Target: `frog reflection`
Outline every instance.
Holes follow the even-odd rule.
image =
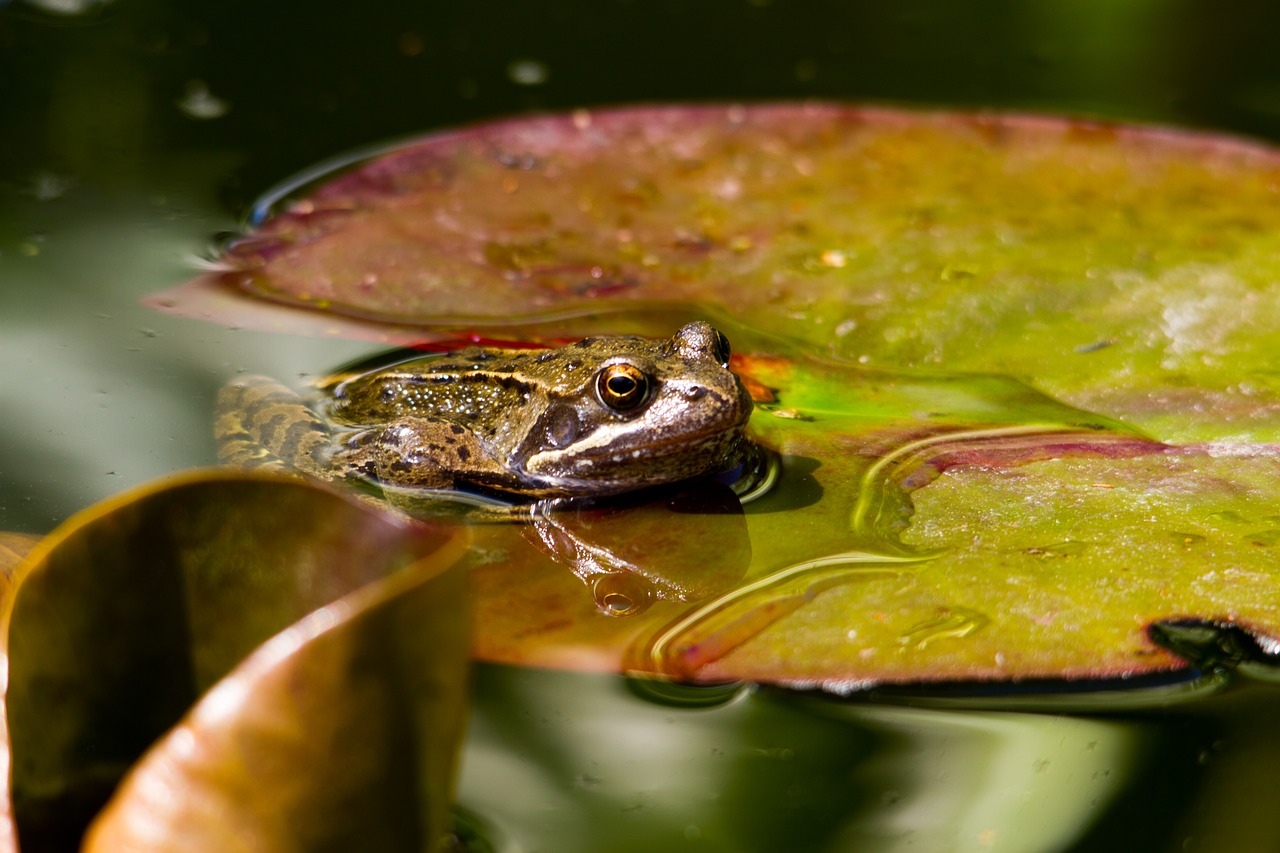
[[[655,600],[694,602],[723,593],[741,580],[751,561],[751,548],[744,512],[735,490],[717,480],[701,480],[617,502],[574,499],[541,500],[530,505],[521,528],[525,538],[568,568],[591,590],[598,610],[609,617],[629,617],[646,611]]]

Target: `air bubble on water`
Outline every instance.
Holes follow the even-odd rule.
[[[599,612],[609,617],[630,617],[646,611],[652,603],[653,597],[640,578],[624,572],[604,574],[596,578],[592,585],[592,590]]]
[[[68,17],[77,16],[93,10],[95,7],[107,5],[111,0],[27,0],[28,5],[45,12]]]
[[[513,83],[523,86],[537,86],[546,83],[549,78],[549,70],[545,63],[532,59],[521,59],[510,62],[507,67],[507,75]]]
[[[209,120],[219,118],[225,115],[230,109],[230,103],[212,94],[207,85],[202,80],[191,80],[187,84],[183,97],[176,102],[180,110],[189,117],[199,120]]]
[[[68,177],[49,171],[41,171],[32,176],[28,191],[30,195],[38,201],[50,201],[60,198],[71,188],[73,182]]]

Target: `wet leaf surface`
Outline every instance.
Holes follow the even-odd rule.
[[[1193,672],[1203,661],[1173,654],[1152,639],[1153,626],[1188,620],[1238,628],[1261,650],[1274,646],[1280,620],[1275,601],[1280,582],[1268,554],[1280,541],[1280,517],[1264,508],[1280,504],[1280,467],[1270,446],[1173,446],[1079,421],[1078,412],[1055,404],[1013,384],[1006,386],[1006,413],[1023,412],[1023,422],[977,424],[976,400],[992,398],[990,384],[951,388],[950,407],[930,422],[907,416],[926,379],[833,388],[823,363],[800,359],[773,373],[747,359],[741,364],[749,376],[770,381],[774,399],[757,414],[757,436],[782,454],[780,486],[746,505],[742,536],[752,563],[737,583],[702,596],[690,606],[663,600],[630,620],[605,619],[563,569],[498,546],[504,557],[472,568],[477,612],[476,654],[485,660],[581,668],[619,668],[697,682],[749,680],[846,692],[888,683],[1132,678],[1160,673]],[[723,521],[710,514],[696,522],[710,531]],[[872,417],[859,392],[872,397],[878,417]]]
[[[1270,291],[1280,251],[1280,159],[1271,149],[1211,136],[1052,119],[786,104],[748,107],[656,107],[509,120],[441,134],[393,150],[303,194],[287,209],[230,248],[223,271],[153,300],[157,307],[253,323],[252,311],[228,291],[325,312],[276,312],[265,323],[404,341],[438,336],[440,326],[465,328],[678,306],[871,366],[1021,374],[1065,402],[1118,418],[1172,441],[1280,437],[1280,396],[1270,356],[1280,344],[1280,306]],[[616,331],[609,317],[590,324],[596,331]]]
[[[40,544],[23,564],[8,621],[9,688],[5,695],[12,750],[12,803],[24,849],[73,848],[86,824],[108,799],[87,850],[286,850],[301,846],[396,850],[421,846],[447,831],[452,772],[464,711],[466,621],[463,573],[448,570],[466,549],[466,536],[445,526],[411,525],[320,488],[287,479],[198,472],[81,512]]]
[[[428,347],[469,338],[552,343],[596,333],[668,334],[684,320],[706,316],[727,332],[757,407],[750,430],[781,462],[773,487],[749,496],[741,513],[721,511],[706,495],[671,504],[536,506],[518,523],[479,526],[467,561],[475,592],[474,655],[483,660],[587,669],[628,670],[694,681],[750,679],[844,692],[882,683],[1125,677],[1196,671],[1195,630],[1253,645],[1233,658],[1268,665],[1280,622],[1273,610],[1278,578],[1264,556],[1280,544],[1273,448],[1280,439],[1280,390],[1271,361],[1280,344],[1280,154],[1259,145],[1204,135],[1050,119],[781,104],[746,107],[652,107],[500,121],[408,143],[310,185],[228,250],[221,269],[152,301],[163,309],[308,333],[347,334]]]

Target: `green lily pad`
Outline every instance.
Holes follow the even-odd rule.
[[[298,846],[393,850],[422,847],[448,832],[453,767],[465,709],[465,575],[449,569],[466,549],[466,536],[448,527],[410,524],[319,487],[284,479],[206,471],[127,494],[73,518],[38,545],[18,570],[18,587],[6,614],[9,682],[6,694],[12,812],[24,847],[72,846],[94,814],[98,815],[85,849],[287,850]]]
[[[781,485],[746,504],[745,527],[732,529],[714,514],[694,520],[689,530],[719,530],[721,549],[736,536],[752,558],[740,580],[689,600],[664,600],[624,621],[602,615],[564,568],[522,552],[508,530],[477,530],[480,547],[499,557],[472,564],[477,657],[501,662],[646,673],[691,682],[745,680],[846,692],[881,684],[1069,678],[1095,680],[1194,672],[1206,663],[1196,649],[1171,650],[1160,631],[1173,626],[1203,623],[1241,631],[1261,660],[1280,639],[1280,580],[1269,552],[1280,545],[1280,465],[1270,447],[1173,446],[1071,420],[1080,413],[1060,405],[1058,424],[1045,422],[1055,403],[1013,386],[1008,389],[1006,415],[1022,410],[1025,423],[981,423],[978,405],[992,390],[980,382],[968,404],[957,386],[936,422],[906,415],[928,380],[879,387],[874,418],[867,410],[843,409],[826,364],[802,359],[784,366],[744,359],[748,378],[774,381],[772,401],[758,414],[757,436],[781,452]]]
[[[1273,449],[1180,448],[1108,437],[1012,435],[997,431],[943,436],[896,460],[901,467],[873,466],[853,521],[863,534],[897,540],[896,562],[865,553],[766,575],[747,595],[739,591],[704,605],[649,646],[650,667],[678,677],[709,681],[743,678],[846,692],[878,684],[919,682],[922,676],[964,681],[1129,678],[1247,662],[1273,666],[1280,637],[1280,579],[1275,568],[1280,471]],[[1207,659],[1200,648],[1169,648],[1180,627],[1207,627],[1206,645],[1230,628],[1244,640],[1238,656]]]

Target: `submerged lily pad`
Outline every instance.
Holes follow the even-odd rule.
[[[12,764],[10,803],[24,849],[69,848],[106,800],[86,850],[290,850],[299,848],[420,849],[447,832],[452,773],[464,712],[466,619],[463,574],[449,570],[466,548],[465,535],[444,526],[411,525],[315,486],[277,478],[204,472],[132,493],[80,514],[43,541],[18,570],[19,586],[6,613],[9,680],[5,697]]]

